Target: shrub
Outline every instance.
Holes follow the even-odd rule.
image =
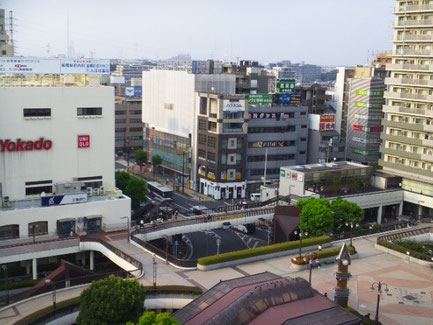
[[[378,239],[377,244],[383,246],[401,253],[405,254],[410,251],[410,256],[416,258],[427,261],[431,261],[431,256],[418,252],[412,249],[408,248],[383,240],[379,240]]]
[[[145,294],[154,292],[170,294],[183,294],[181,293],[188,294],[198,295],[202,294],[202,289],[198,287],[189,286],[173,285],[168,285],[164,286],[157,286],[154,290],[153,286],[144,286],[144,288]]]
[[[341,249],[341,247],[333,247],[319,251],[316,251],[305,255],[300,258],[299,256],[295,257],[291,260],[293,264],[301,265],[308,264],[311,258],[312,259],[321,259],[330,257],[338,255]],[[347,246],[350,255],[353,255],[357,253],[355,247],[351,246]],[[305,256],[305,261],[304,259]]]
[[[7,286],[8,290],[10,290],[22,288],[31,287],[40,281],[40,278],[39,280],[35,280],[29,279],[30,280],[16,281],[12,282],[8,282]],[[3,281],[3,284],[0,285],[0,290],[5,290],[5,285]]]
[[[289,242],[280,243],[267,246],[263,246],[251,249],[248,249],[231,252],[218,255],[209,256],[198,259],[197,264],[204,265],[208,265],[215,264],[247,258],[257,256],[265,255],[288,250],[297,249],[299,246],[299,241],[291,241]],[[319,236],[321,237],[310,238],[302,240],[302,247],[319,245],[320,244],[331,242],[331,238],[328,236]]]

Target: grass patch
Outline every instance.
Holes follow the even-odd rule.
[[[252,257],[265,255],[288,250],[297,249],[299,246],[299,241],[292,241],[288,242],[280,243],[267,246],[263,246],[255,248],[242,250],[216,255],[204,257],[198,259],[197,264],[204,265],[210,265]],[[328,236],[319,236],[321,237],[310,238],[302,240],[302,247],[313,246],[330,242],[331,238]]]
[[[426,261],[431,261],[432,256],[422,253],[421,253],[411,248],[406,247],[390,242],[383,240],[379,240],[378,239],[377,244],[388,248],[404,254],[407,254],[407,252],[410,252],[410,256],[419,259]]]

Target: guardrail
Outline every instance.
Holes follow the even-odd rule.
[[[133,236],[132,235],[131,239],[141,246],[162,258],[166,258],[166,261],[170,262],[175,265],[180,267],[191,268],[195,268],[197,265],[197,260],[186,260],[180,259],[157,247],[151,244]]]
[[[403,221],[398,221],[391,224],[385,225],[381,225],[381,227],[380,228],[376,228],[368,229],[357,231],[354,230],[350,236],[350,232],[346,232],[339,234],[334,234],[330,236],[334,240],[338,240],[349,239],[351,235],[353,237],[351,238],[361,237],[384,232],[396,230],[403,229],[407,227],[407,222]]]
[[[123,259],[129,263],[133,265],[142,272],[143,270],[143,266],[141,262],[129,255],[119,249],[108,243],[108,242],[98,238],[87,237],[81,237],[81,241],[84,242],[96,242],[101,244],[109,250],[111,251],[119,257]]]
[[[381,241],[379,240],[392,241],[398,239],[410,237],[428,233],[433,233],[433,227],[429,226],[431,227],[427,227],[418,229],[412,229],[392,234],[384,235],[385,236],[380,236],[377,238],[377,242]]]

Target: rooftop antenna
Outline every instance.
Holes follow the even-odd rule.
[[[70,56],[70,47],[69,43],[70,45],[69,38],[69,11],[67,11],[67,42],[66,46],[67,44],[67,49],[66,54],[67,52],[67,58],[71,57]]]

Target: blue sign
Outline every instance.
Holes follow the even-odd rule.
[[[291,94],[278,94],[278,103],[281,104],[290,104],[291,102]]]
[[[87,193],[79,193],[75,194],[67,194],[63,195],[49,196],[41,197],[41,206],[47,206],[60,205],[71,204],[82,203],[87,202]]]
[[[134,97],[141,97],[142,95],[142,86],[134,86]]]

